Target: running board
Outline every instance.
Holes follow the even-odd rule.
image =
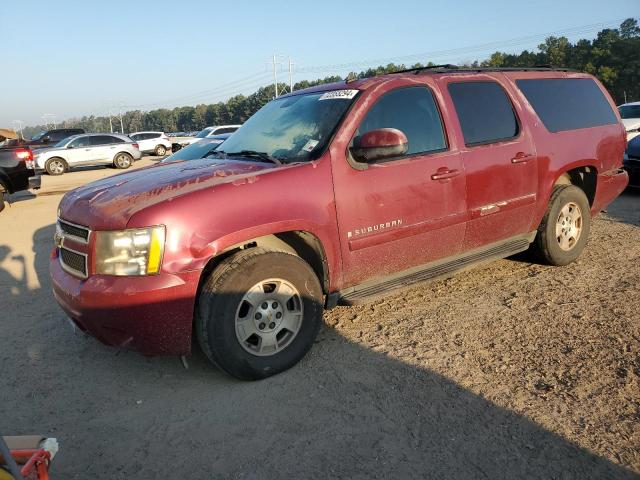
[[[407,270],[383,279],[367,282],[329,295],[327,299],[327,308],[331,308],[337,305],[353,305],[371,300],[390,291],[397,290],[416,283],[444,278],[454,273],[478,264],[507,257],[526,250],[535,237],[535,231],[525,235],[512,238],[508,240],[495,243],[458,255]]]

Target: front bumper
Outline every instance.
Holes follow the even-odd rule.
[[[181,355],[190,353],[193,315],[200,272],[196,271],[178,274],[163,274],[140,277],[122,277],[103,275],[93,275],[86,279],[77,278],[62,269],[56,249],[50,257],[50,271],[54,297],[65,312],[78,327],[107,345],[131,349],[146,355]]]

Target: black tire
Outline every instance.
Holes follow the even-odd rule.
[[[119,152],[114,156],[113,163],[114,167],[120,169],[126,169],[130,168],[133,164],[133,157],[129,154],[125,152]]]
[[[573,185],[561,185],[555,187],[552,193],[547,210],[538,229],[536,237],[532,246],[533,250],[542,261],[551,265],[562,266],[569,264],[577,259],[587,244],[591,218],[589,202],[583,190]],[[578,205],[581,215],[581,230],[578,237],[568,250],[561,248],[559,238],[556,234],[556,223],[562,219],[560,213],[564,207],[573,204]]]
[[[167,149],[164,145],[157,145],[154,152],[156,156],[165,156]]]
[[[50,175],[54,176],[61,175],[67,171],[68,171],[68,165],[64,159],[57,157],[52,157],[46,161],[45,166],[45,171]]]
[[[196,335],[203,351],[211,361],[228,374],[242,380],[255,380],[265,378],[287,370],[300,361],[312,346],[322,323],[323,305],[323,293],[319,280],[310,266],[302,259],[289,253],[253,248],[241,251],[226,259],[215,269],[204,283],[201,289],[196,310]],[[300,293],[302,308],[302,320],[297,333],[290,342],[282,350],[266,356],[258,356],[249,352],[241,344],[236,334],[236,315],[240,310],[244,295],[256,284],[274,278],[285,280],[295,287]]]
[[[4,198],[5,192],[2,190],[0,190],[0,212],[2,212],[3,211],[5,207],[5,203]]]

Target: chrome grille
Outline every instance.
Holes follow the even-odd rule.
[[[83,242],[88,242],[90,231],[88,228],[73,224],[63,220],[59,219],[58,224],[61,231],[67,236],[73,237]]]
[[[87,278],[87,257],[86,255],[61,246],[59,250],[60,256],[60,261],[62,268],[70,273],[83,278]]]

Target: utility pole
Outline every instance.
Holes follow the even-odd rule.
[[[19,132],[20,136],[20,138],[24,139],[23,132],[23,124],[22,120],[13,120],[12,122],[14,126],[17,125],[17,128],[13,127]]]
[[[289,57],[289,62],[288,60],[289,68],[289,82],[290,92],[288,93],[292,93],[293,91],[293,83],[292,78],[294,61],[293,63],[291,57]]]
[[[122,115],[121,108],[119,108],[119,114],[120,120],[121,132],[119,133],[124,134],[123,119]]]
[[[53,125],[53,128],[56,128],[56,124],[55,119],[57,115],[56,114],[46,113],[48,114],[44,114],[40,117],[44,120],[46,128],[50,128],[50,125]]]
[[[109,113],[109,122],[110,132],[113,133],[112,117],[111,112],[110,110]]]
[[[278,96],[278,92],[277,75],[277,70],[276,55],[274,52],[273,59],[273,70],[274,80],[275,98],[279,97]]]

